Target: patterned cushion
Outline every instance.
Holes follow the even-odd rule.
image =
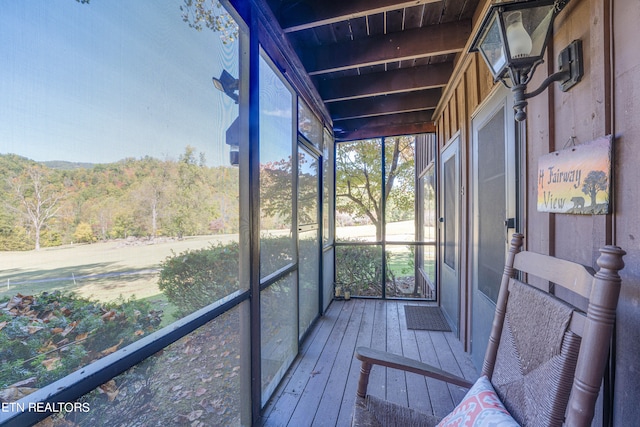
[[[482,376],[476,382],[456,408],[439,423],[437,427],[479,427],[483,426],[502,427],[519,427],[519,424],[513,419],[500,400],[494,390],[490,382],[486,376]]]

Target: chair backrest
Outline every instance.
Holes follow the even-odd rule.
[[[483,366],[482,373],[490,378],[498,394],[515,419],[524,425],[573,426],[589,426],[591,422],[607,359],[621,282],[618,272],[624,267],[623,256],[625,252],[617,246],[607,246],[601,249],[597,263],[600,268],[597,274],[579,264],[545,255],[520,250],[523,240],[522,234],[514,234],[505,266],[492,329]],[[554,293],[571,295],[572,300],[587,299],[586,313],[549,292],[549,288],[556,291],[559,286],[571,291]]]

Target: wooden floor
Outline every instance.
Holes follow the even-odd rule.
[[[266,427],[277,426],[305,427],[310,426],[349,426],[356,390],[360,364],[353,356],[356,346],[368,346],[417,359],[474,381],[478,375],[468,355],[463,350],[462,345],[451,332],[407,330],[403,306],[407,304],[415,305],[428,304],[417,302],[353,299],[349,301],[334,301],[304,343],[300,354],[265,409],[261,425]],[[467,390],[413,374],[407,374],[374,366],[370,380],[369,393],[441,416],[446,415],[465,394]]]

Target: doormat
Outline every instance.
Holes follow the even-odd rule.
[[[408,329],[420,330],[443,331],[450,332],[451,330],[447,321],[441,311],[440,307],[428,306],[420,306],[404,305],[407,325]]]

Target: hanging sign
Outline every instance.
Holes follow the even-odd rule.
[[[611,136],[605,136],[589,142],[551,153],[540,157],[538,163],[538,192],[537,207],[539,212],[546,212],[576,214],[609,214],[611,162]]]

